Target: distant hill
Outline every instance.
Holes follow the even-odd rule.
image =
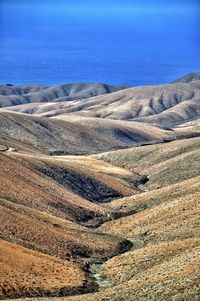
[[[57,86],[49,87],[40,85],[18,86],[14,86],[0,85],[0,107],[4,107],[22,104],[38,102],[54,102],[67,101],[87,98],[103,94],[105,94],[120,90],[126,88],[122,86],[115,86],[99,83],[77,83],[73,84],[65,84]]]
[[[172,82],[173,83],[188,83],[193,81],[200,80],[200,72],[195,72],[197,73],[192,73],[188,74],[183,77]]]
[[[44,88],[36,92],[22,95],[18,95],[0,96],[0,102],[1,106],[5,106],[6,110],[28,114],[46,116],[46,117],[65,116],[75,115],[79,116],[131,121],[153,124],[159,126],[173,128],[173,127],[199,118],[200,114],[200,80],[192,80],[198,79],[199,74],[187,75],[185,80],[179,80],[175,83],[166,85],[154,86],[133,87],[126,89],[103,85],[77,85],[71,86],[70,91],[68,86],[63,86],[48,88]],[[7,89],[14,89],[12,86]],[[37,86],[35,89],[39,89]],[[63,96],[64,94],[69,96]]]

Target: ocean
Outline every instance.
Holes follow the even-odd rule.
[[[57,1],[50,5],[45,4],[41,5],[42,1],[38,2],[31,2],[29,6],[27,1],[0,1],[0,83],[23,84],[37,83],[50,85],[73,82],[100,82],[118,85],[143,85],[167,83],[190,72],[200,71],[199,12],[191,9],[149,10],[142,9],[92,10],[67,6],[67,0],[64,6]]]

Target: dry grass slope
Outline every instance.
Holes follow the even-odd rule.
[[[110,260],[106,266],[106,272],[111,278],[115,284],[112,288],[106,289],[98,293],[66,298],[60,300],[77,301],[92,301],[94,300],[103,301],[107,300],[114,301],[126,300],[131,301],[149,301],[156,300],[160,301],[173,300],[178,301],[182,300],[191,301],[199,301],[199,292],[200,262],[199,258],[200,246],[200,241],[196,239],[191,240],[178,241],[166,244],[162,244],[127,253]]]
[[[51,295],[63,295],[64,293],[72,294],[74,290],[79,292],[80,288],[84,288],[84,284],[86,280],[84,274],[78,265],[72,262],[64,260],[27,249],[7,242],[0,239],[0,297],[6,296],[9,297],[32,296],[39,296],[47,294],[51,291]]]
[[[50,157],[43,155],[18,154],[10,152],[0,155],[0,182],[1,186],[0,199],[0,219],[1,227],[0,236],[2,240],[0,244],[2,252],[0,257],[2,262],[3,268],[0,278],[2,296],[7,297],[54,295],[64,295],[81,293],[93,289],[94,285],[84,273],[85,266],[91,261],[109,258],[118,254],[125,248],[127,243],[124,239],[114,237],[96,232],[83,226],[93,226],[113,217],[119,212],[99,206],[96,202],[101,202],[108,197],[138,193],[139,191],[133,184],[143,179],[139,175],[97,160],[85,157]],[[35,268],[29,270],[28,257]],[[76,265],[83,277],[78,280],[79,274]],[[16,258],[16,262],[10,261],[11,257]],[[31,250],[35,251],[33,261]],[[63,269],[59,268],[63,261]],[[51,277],[46,276],[49,271]],[[75,271],[71,270],[75,265]],[[49,255],[42,255],[41,252]],[[4,239],[10,243],[5,243]],[[94,185],[96,189],[94,194]],[[61,271],[60,276],[57,274]]]
[[[195,191],[194,185],[188,193],[178,196],[173,195],[174,186],[161,192],[165,200],[161,198],[157,200],[156,197],[157,191],[153,197],[153,190],[151,193],[151,198],[152,202],[149,206],[149,200],[148,196],[143,204],[143,210],[134,215],[118,219],[118,220],[106,223],[101,227],[106,232],[113,233],[119,235],[128,237],[134,240],[139,240],[143,242],[143,244],[148,245],[154,243],[158,244],[163,241],[170,241],[178,239],[191,238],[199,236],[199,201],[200,194],[199,189],[200,183],[199,178],[193,180],[196,184],[197,191]],[[190,185],[192,181],[187,182],[183,182],[182,187],[183,191],[185,185]],[[134,208],[134,199],[132,203]],[[137,205],[137,198],[136,203]]]
[[[68,301],[123,301],[199,301],[200,295],[200,205],[200,152],[199,95],[200,87],[199,74],[191,74],[170,85],[151,87],[137,87],[79,101],[62,101],[62,95],[81,97],[82,93],[110,92],[108,87],[79,85],[52,87],[39,86],[21,87],[0,87],[1,92],[7,101],[12,99],[26,101],[34,101],[41,97],[38,101],[49,101],[49,103],[28,103],[10,108],[53,117],[53,118],[24,115],[1,110],[0,117],[0,226],[0,298],[30,297],[35,300]],[[180,124],[171,130],[161,129],[166,124],[170,127]],[[51,103],[56,98],[59,104]],[[160,126],[152,126],[148,123],[153,123]]]
[[[123,150],[118,150],[93,156],[97,158],[118,166],[122,166],[130,170],[134,170],[136,172],[147,175],[149,179],[147,186],[152,189],[161,187],[183,181],[183,180],[192,178],[200,174],[200,138],[193,138],[185,140],[179,140],[167,143],[156,145],[145,146]]]
[[[97,118],[92,119],[72,118],[68,120],[62,120],[33,116],[29,116],[21,114],[6,112],[0,112],[0,145],[14,148],[18,150],[36,152],[41,152],[49,154],[89,154],[123,148],[133,146],[139,143],[148,143],[152,141],[165,139],[171,137],[172,133],[152,126],[129,122],[106,120],[100,120]]]

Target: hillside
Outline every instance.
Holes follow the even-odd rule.
[[[190,82],[200,80],[200,72],[195,72],[197,73],[191,73],[186,75],[181,78],[180,78],[176,80],[172,82],[174,83],[179,83]]]
[[[115,197],[135,194],[140,192],[136,185],[144,181],[143,177],[125,170],[97,160],[85,157],[51,157],[40,155],[17,154],[12,152],[5,154],[0,154],[0,182],[1,186],[0,199],[0,219],[1,225],[0,236],[1,240],[0,245],[1,259],[0,264],[4,267],[0,276],[0,295],[8,297],[54,295],[63,295],[74,294],[95,289],[96,285],[90,278],[89,272],[87,267],[90,262],[96,260],[104,260],[120,253],[130,247],[130,242],[122,238],[103,234],[93,231],[94,228],[106,221],[129,213],[105,208],[99,204]],[[63,265],[62,273],[58,275],[61,265]],[[81,275],[80,280],[76,279],[77,273]],[[10,261],[10,258],[16,258],[16,261]],[[48,268],[43,269],[45,262]],[[29,265],[34,268],[29,271]],[[48,272],[53,276],[47,277]]]
[[[104,263],[99,271],[99,275],[103,274],[107,280],[108,286],[95,293],[60,299],[64,300],[76,301],[109,300],[117,301],[125,299],[129,301],[135,300],[142,301],[157,300],[161,301],[170,300],[199,300],[200,255],[199,222],[199,194],[200,182],[198,177],[184,182],[149,192],[126,199],[126,208],[134,208],[134,204],[142,201],[143,205],[138,213],[112,221],[104,224],[101,229],[104,233],[108,233],[122,237],[126,237],[133,242],[133,247],[127,252],[121,255],[116,256]],[[150,201],[150,209],[148,207]]]
[[[29,114],[33,114],[50,117],[67,115],[72,114],[73,115],[89,117],[95,117],[107,119],[123,120],[130,121],[135,121],[143,123],[153,124],[164,127],[172,128],[177,125],[199,118],[200,112],[200,80],[195,81],[181,82],[166,85],[137,87],[130,88],[119,91],[82,100],[70,101],[65,101],[49,103],[47,99],[43,104],[39,103],[40,99],[35,103],[19,105],[10,107],[7,105],[6,110],[14,111]]]
[[[128,169],[147,175],[149,179],[147,185],[150,189],[165,186],[198,176],[200,173],[200,138],[189,138],[191,139],[179,140],[157,145],[150,145],[122,150],[99,154],[96,157],[110,163],[118,166],[122,166]]]
[[[172,133],[153,126],[129,122],[106,120],[101,120],[97,118],[92,119],[72,118],[68,120],[62,120],[46,118],[42,117],[30,116],[15,113],[5,112],[0,112],[0,145],[21,150],[35,152],[41,151],[48,154],[89,154],[133,146],[137,144],[149,142],[157,140],[162,140],[172,135]]]
[[[138,199],[137,198],[128,200],[128,204],[132,203],[132,207],[137,204],[138,213],[135,215],[124,217],[116,221],[112,221],[107,223],[102,226],[103,230],[123,236],[130,237],[132,239],[141,240],[144,245],[158,244],[162,242],[177,240],[181,240],[187,238],[199,237],[199,204],[198,204],[200,184],[199,177],[183,182],[178,186],[168,186],[166,190],[162,188],[157,200],[156,198],[158,194],[157,191],[146,192],[144,195],[144,200]],[[177,189],[181,187],[183,191],[177,194]],[[189,188],[185,190],[186,184]]]
[[[89,84],[85,83],[76,83],[74,84],[64,84],[59,86],[55,86],[51,87],[39,85],[21,86],[16,86],[0,85],[0,107],[4,107],[13,106],[21,104],[31,103],[38,102],[54,102],[67,101],[87,98],[103,94],[105,94],[120,90],[126,88],[121,86],[115,86],[104,84],[98,83],[94,83]]]
[[[0,292],[0,298],[8,300],[53,301],[119,301],[123,300],[130,301],[199,301],[200,293],[200,217],[200,123],[199,119],[200,105],[200,82],[197,74],[191,74],[170,85],[137,87],[125,89],[102,85],[65,85],[50,87],[38,85],[24,86],[0,86],[1,104],[13,106],[0,108]]]
[[[75,294],[80,295],[60,300],[120,300],[124,297],[128,300],[151,300],[151,295],[158,300],[177,299],[181,296],[185,296],[185,300],[198,300],[199,254],[199,212],[198,203],[200,188],[198,161],[193,157],[196,166],[187,170],[187,178],[184,182],[184,177],[173,177],[174,184],[170,184],[172,175],[171,168],[166,169],[165,187],[154,190],[154,179],[146,173],[149,178],[148,186],[151,191],[142,192],[146,178],[141,174],[156,163],[172,166],[171,160],[181,156],[192,154],[199,150],[199,138],[193,138],[157,145],[145,146],[101,154],[95,157],[69,156],[50,157],[46,155],[23,154],[11,152],[1,155],[1,220],[1,249],[4,255],[4,268],[8,273],[1,276],[2,293],[7,296],[45,296],[49,290],[51,297],[61,295]],[[92,262],[103,262],[109,258],[94,275],[98,281],[94,283],[85,265]],[[26,277],[27,264],[32,264],[36,282],[40,280],[40,285],[35,287],[31,270]],[[94,290],[97,284],[107,286],[98,292],[82,295],[83,292]],[[43,263],[48,262],[47,267],[52,277],[47,279],[42,268]],[[60,260],[64,260],[63,272],[56,275]],[[73,277],[77,268],[82,276],[78,282]],[[101,202],[116,190],[111,199],[102,206]],[[99,202],[96,198],[99,186],[103,200]],[[33,249],[35,258],[26,263]],[[8,265],[12,256],[16,257],[15,263]],[[18,261],[19,251],[23,256],[23,261]],[[90,177],[95,181],[95,193],[91,182]],[[113,162],[106,163],[99,158],[109,161],[112,157]],[[41,263],[40,256],[48,256]],[[65,264],[71,276],[65,273]],[[23,285],[18,285],[21,276]],[[53,203],[63,205],[52,207]],[[98,229],[90,228],[95,226],[101,225]],[[130,252],[117,255],[127,250]],[[92,220],[88,223],[86,216]],[[147,160],[142,163],[142,158]],[[74,190],[74,178],[76,185]]]
[[[0,281],[0,296],[1,298],[6,295],[12,297],[28,296],[46,294],[51,290],[56,295],[62,295],[82,288],[84,291],[84,285],[85,279],[83,273],[78,265],[69,261],[63,260],[37,252],[0,240],[0,256],[1,260]],[[14,265],[16,269],[12,269]]]

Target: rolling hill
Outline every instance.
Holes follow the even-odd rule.
[[[0,218],[1,226],[0,235],[1,239],[0,246],[0,264],[3,268],[0,274],[0,296],[9,297],[55,295],[71,295],[93,290],[97,287],[91,277],[87,267],[93,260],[104,260],[125,251],[131,244],[128,240],[96,232],[92,229],[108,220],[129,214],[126,212],[104,208],[101,203],[123,195],[130,195],[141,192],[137,184],[143,181],[143,177],[112,165],[86,157],[54,157],[25,154],[17,154],[12,152],[0,154],[0,182],[1,186],[0,197]],[[51,273],[51,277],[48,277],[47,273]],[[79,281],[76,275],[80,275]]]
[[[95,117],[109,119],[135,121],[143,123],[154,124],[160,126],[173,128],[174,126],[199,118],[200,112],[200,88],[199,73],[189,75],[173,83],[167,85],[136,87],[124,89],[110,93],[94,97],[80,97],[79,99],[68,101],[65,99],[60,98],[54,101],[50,96],[38,97],[37,92],[35,94],[34,98],[21,104],[18,101],[16,106],[13,102],[9,107],[9,103],[0,98],[0,101],[7,110],[29,114],[33,114],[50,117],[67,115],[72,114],[73,115],[89,117]],[[14,96],[9,96],[10,98],[14,100]],[[48,90],[44,89],[43,92]],[[8,96],[2,96],[3,98]]]
[[[21,104],[31,103],[38,102],[54,102],[67,101],[87,98],[103,94],[109,93],[120,90],[126,88],[122,86],[115,86],[98,83],[91,84],[83,83],[76,83],[74,84],[64,84],[59,86],[55,86],[51,87],[39,85],[21,86],[16,86],[0,85],[0,107],[4,107],[13,106]]]
[[[130,197],[113,201],[107,204],[108,207],[122,208],[128,210],[133,209],[135,213],[103,224],[100,228],[101,232],[113,235],[117,237],[125,237],[133,243],[132,248],[127,252],[121,255],[116,256],[105,262],[98,271],[98,276],[103,275],[104,283],[106,278],[107,283],[107,287],[101,288],[99,292],[87,294],[66,298],[60,300],[79,301],[106,300],[117,301],[125,299],[129,301],[136,300],[141,301],[160,300],[199,300],[200,256],[199,219],[199,195],[200,183],[199,176],[188,180],[162,188],[150,191]]]
[[[156,140],[161,141],[170,137],[174,134],[156,127],[143,124],[129,122],[109,120],[95,118],[91,119],[74,117],[68,120],[56,119],[32,116],[8,112],[0,112],[0,145],[19,150],[28,150],[33,152],[37,152],[41,151],[48,154],[89,154],[127,147],[143,143],[149,143]]]
[[[200,138],[190,138],[192,139],[179,140],[157,145],[150,145],[122,150],[99,154],[96,157],[110,163],[118,166],[122,166],[128,169],[144,174],[148,175],[149,180],[147,185],[150,189],[157,188],[171,184],[173,184],[198,176],[200,173],[200,163],[199,159],[200,155]]]
[[[125,301],[198,301],[200,296],[200,225],[199,221],[200,177],[200,85],[199,74],[193,73],[168,85],[125,88],[99,84],[74,84],[49,87],[40,85],[22,86],[0,86],[0,201],[0,298],[10,300],[91,301],[96,300]]]

